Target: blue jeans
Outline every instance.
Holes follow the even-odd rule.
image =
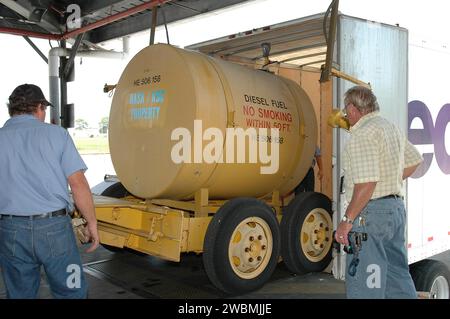
[[[406,213],[404,204],[401,199],[390,198],[370,201],[355,221],[352,230],[358,232],[366,232],[368,236],[367,241],[362,241],[362,248],[359,254],[359,262],[354,278],[347,273],[354,255],[348,254],[346,260],[347,269],[346,278],[346,286],[347,298],[364,298],[368,299],[391,298],[399,298],[404,299],[417,298],[415,287],[409,272],[405,239]],[[365,224],[360,222],[361,218],[365,219]]]
[[[81,260],[69,216],[60,216],[58,217],[44,218],[32,220],[28,218],[4,217],[0,218],[0,264],[8,298],[19,299],[37,298],[40,282],[40,271],[42,265],[46,273],[50,288],[55,298],[87,298],[87,287],[82,268]]]

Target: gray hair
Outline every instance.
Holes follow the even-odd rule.
[[[377,111],[379,110],[379,105],[377,99],[372,90],[362,86],[355,86],[346,91],[344,98],[344,105],[353,104],[361,113],[365,114]]]

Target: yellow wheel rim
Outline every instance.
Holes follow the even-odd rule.
[[[330,216],[327,211],[321,208],[316,208],[307,215],[303,223],[299,237],[301,249],[308,260],[312,262],[319,262],[325,257],[332,245],[332,221]]]
[[[235,229],[231,237],[229,245],[229,261],[232,268],[236,275],[243,279],[252,279],[260,275],[266,268],[271,258],[273,247],[273,240],[272,233],[268,224],[262,218],[256,217],[249,217],[242,221]]]

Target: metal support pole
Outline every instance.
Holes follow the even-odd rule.
[[[59,70],[60,82],[60,105],[59,114],[62,114],[62,111],[67,103],[67,84],[66,77],[64,73],[67,63],[67,59],[65,56],[61,56],[60,59],[60,66]],[[66,41],[62,39],[61,43],[61,47],[65,49],[66,47]],[[61,123],[61,115],[60,117],[57,124],[60,125]],[[64,120],[63,118],[62,125],[64,128]]]
[[[50,121],[52,124],[59,125],[59,119],[60,115],[59,111],[60,107],[60,97],[59,90],[60,92],[59,71],[59,56],[54,52],[61,48],[52,48],[49,53],[49,92],[50,102],[54,105],[50,109]]]
[[[329,81],[331,74],[333,60],[334,54],[334,47],[337,28],[337,18],[338,14],[339,0],[333,0],[331,7],[331,15],[327,40],[327,52],[325,64],[321,74],[320,82],[324,82]],[[327,19],[326,15],[323,19]],[[323,22],[326,23],[326,21]]]
[[[154,43],[155,37],[155,33],[157,22],[157,6],[154,6],[152,9],[152,23],[151,28],[150,41],[150,45],[153,45]]]
[[[84,33],[78,35],[70,53],[69,59],[68,59],[64,69],[63,72],[64,78],[67,79],[72,68],[74,64],[74,60],[78,51],[80,45],[84,35]]]
[[[28,38],[30,37],[24,36],[23,37],[29,44],[39,55],[48,65],[48,60],[47,58],[37,46],[32,41],[32,40]]]

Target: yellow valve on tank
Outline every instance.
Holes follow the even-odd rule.
[[[328,122],[327,120],[328,125],[334,128],[341,128],[347,130],[349,130],[350,126],[348,119],[346,118],[341,110],[337,109],[333,109],[333,110],[329,117],[328,118]]]

